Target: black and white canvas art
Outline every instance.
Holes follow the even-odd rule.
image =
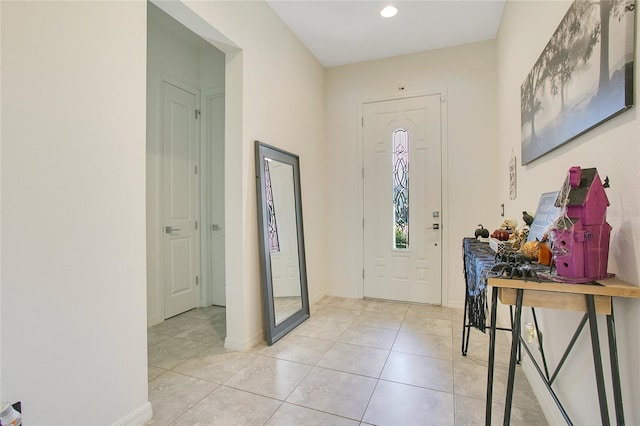
[[[635,0],[608,0],[597,1],[575,0],[521,86],[521,120],[522,164],[526,164],[582,134],[633,105],[633,89],[635,36]]]

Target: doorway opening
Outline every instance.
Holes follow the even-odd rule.
[[[226,305],[224,236],[225,150],[225,54],[174,19],[154,4],[148,2],[147,27],[147,287],[148,326],[158,324],[169,318],[194,308]]]

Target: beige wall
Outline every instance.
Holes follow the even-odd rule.
[[[23,401],[24,424],[113,424],[130,415],[143,420],[152,413],[147,394],[145,234],[145,112],[146,3],[142,2],[1,2],[2,15],[2,237],[1,400]]]
[[[444,114],[443,143],[443,305],[462,307],[464,299],[464,286],[461,257],[461,238],[472,235],[480,222],[487,227],[498,225],[498,164],[495,160],[497,149],[497,114],[496,48],[493,40],[463,46],[326,69],[327,182],[329,186],[327,203],[328,209],[326,227],[328,246],[328,268],[327,293],[338,296],[362,297],[363,240],[362,231],[362,157],[360,115],[363,102],[416,94],[444,92],[446,97],[442,106]],[[397,90],[400,84],[404,87],[403,91]]]
[[[596,167],[601,177],[608,175],[612,184],[607,194],[611,204],[607,213],[608,221],[613,227],[608,271],[637,286],[640,281],[640,196],[640,166],[639,121],[637,108],[633,108],[526,166],[518,166],[518,198],[510,201],[505,185],[500,185],[500,198],[505,204],[507,217],[520,217],[521,210],[535,211],[540,193],[559,190],[570,166]],[[509,1],[506,6],[498,38],[498,84],[499,148],[497,152],[501,183],[508,180],[506,165],[512,150],[520,157],[520,85],[540,54],[570,5],[569,1]],[[591,424],[600,420],[592,362],[589,336],[587,332],[581,337],[555,387],[563,400],[575,424]],[[615,310],[623,390],[627,424],[637,424],[640,420],[640,369],[637,359],[640,348],[640,303],[636,300],[615,300]],[[539,317],[545,340],[545,350],[551,366],[556,364],[581,317],[581,314],[543,311]],[[601,321],[601,339],[606,349],[606,329]],[[553,408],[548,410],[550,418],[559,418]],[[604,352],[603,357],[607,363],[608,356]],[[610,404],[614,399],[609,395]]]
[[[2,262],[2,255],[2,225],[0,222],[0,320],[2,317]],[[0,165],[2,160],[2,128],[2,106],[3,102],[0,102]],[[0,325],[0,383],[2,383],[2,328]],[[0,217],[2,217],[2,201],[3,200],[2,193],[2,175],[0,172]],[[4,70],[2,56],[0,53],[0,70]],[[2,387],[0,385],[0,401],[4,401]],[[3,46],[2,41],[3,40],[2,31],[0,31],[0,46]],[[0,81],[0,99],[2,99],[2,85]],[[2,7],[0,7],[0,22],[2,22]]]
[[[141,423],[150,415],[146,374],[145,173],[146,1],[134,2],[2,2],[2,233],[1,320],[2,400],[23,400],[27,424],[64,423],[70,408],[74,423],[87,424]],[[246,350],[262,339],[262,311],[259,273],[253,141],[257,138],[300,155],[310,294],[313,299],[324,295],[325,258],[324,221],[325,190],[323,69],[264,2],[169,3],[226,52],[226,179],[229,183],[226,195],[227,236],[228,346]]]

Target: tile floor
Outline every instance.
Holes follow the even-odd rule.
[[[149,397],[155,414],[150,425],[484,425],[488,337],[476,330],[472,331],[468,357],[460,355],[462,311],[442,307],[326,297],[311,307],[311,318],[271,347],[262,344],[245,353],[224,350],[225,318],[224,308],[212,307],[193,310],[150,328],[148,334],[149,368]],[[518,366],[511,421],[512,425],[547,425],[546,421],[524,375]],[[494,386],[494,401],[504,401],[509,347],[506,333],[498,332]],[[493,403],[493,424],[502,424],[503,405]]]

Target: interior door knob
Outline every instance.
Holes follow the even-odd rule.
[[[173,228],[170,226],[165,226],[165,232],[166,234],[170,234],[174,231],[180,231],[180,229],[178,228]]]

